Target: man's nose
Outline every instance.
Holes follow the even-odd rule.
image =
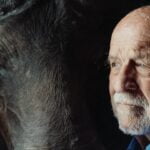
[[[126,65],[122,66],[122,67],[116,79],[116,81],[114,85],[116,93],[117,92],[135,92],[137,89],[136,76],[136,72],[135,68],[131,65],[129,64],[130,65]]]

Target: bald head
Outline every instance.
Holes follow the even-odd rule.
[[[144,6],[146,7],[142,7],[135,10],[126,15],[117,25],[114,30],[112,34],[110,46],[110,53],[112,52],[112,48],[114,48],[114,45],[116,50],[116,46],[120,49],[124,49],[128,47],[128,48],[132,49],[133,47],[131,46],[134,46],[134,48],[138,47],[139,44],[143,45],[142,42],[143,41],[147,42],[146,47],[149,42],[148,42],[150,38],[150,6]],[[141,44],[140,42],[141,40]],[[114,54],[114,51],[113,52]]]
[[[137,25],[141,27],[146,27],[150,28],[150,6],[144,6],[146,7],[142,7],[135,10],[126,15],[117,25],[115,28],[113,33],[118,31],[121,27],[121,29],[125,27],[131,26],[131,25],[135,27],[137,27]]]

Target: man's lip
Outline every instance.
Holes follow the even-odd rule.
[[[117,105],[121,105],[134,107],[142,107],[142,106],[134,104],[124,103],[117,103]]]

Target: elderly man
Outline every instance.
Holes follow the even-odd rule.
[[[134,135],[135,137],[131,142],[128,148],[130,150],[148,149],[150,141],[150,6],[146,6],[141,8],[137,9],[130,13],[121,20],[116,27],[113,32],[111,40],[109,56],[109,60],[111,68],[109,80],[110,80],[109,88],[113,110],[115,116],[118,120],[119,124],[119,128],[126,134]]]

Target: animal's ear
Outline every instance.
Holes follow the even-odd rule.
[[[1,22],[13,16],[15,16],[23,12],[32,6],[37,0],[0,0],[0,22]]]

